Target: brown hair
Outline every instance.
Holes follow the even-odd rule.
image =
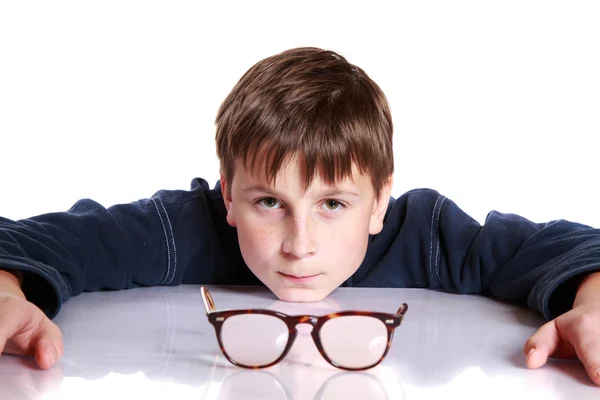
[[[257,63],[244,74],[221,105],[216,118],[216,140],[217,152],[221,165],[221,173],[231,187],[236,159],[241,161],[254,174],[257,160],[264,169],[269,185],[273,182],[281,166],[296,154],[303,162],[306,191],[317,171],[327,184],[333,185],[346,177],[352,178],[352,163],[356,165],[361,174],[369,174],[378,200],[381,191],[393,173],[392,122],[389,107],[384,94],[377,84],[371,80],[363,70],[351,64],[343,57],[335,52],[316,48],[295,48],[267,58]]]

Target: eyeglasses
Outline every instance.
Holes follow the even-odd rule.
[[[297,324],[307,324],[312,326],[311,335],[319,352],[328,363],[340,369],[354,371],[366,370],[377,365],[384,359],[390,348],[395,328],[400,325],[408,308],[407,304],[403,303],[395,314],[364,311],[342,311],[321,316],[303,315],[288,315],[280,312],[264,309],[252,309],[216,311],[212,297],[207,288],[201,287],[201,293],[208,320],[214,327],[219,346],[224,356],[235,366],[253,369],[267,368],[280,362],[289,352],[298,334]]]

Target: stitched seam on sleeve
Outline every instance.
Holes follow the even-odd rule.
[[[177,266],[177,255],[176,246],[174,238],[174,233],[173,231],[171,222],[163,203],[161,199],[157,197],[157,199],[161,206],[163,210],[168,224],[172,242],[173,246],[174,259],[173,264],[174,265],[172,273],[170,278],[168,278],[168,283],[171,283],[174,278],[176,274]]]
[[[166,244],[168,261],[167,264],[167,271],[165,275],[162,280],[157,283],[161,284],[164,283],[168,277],[170,273],[171,260],[170,255],[170,247],[167,233],[163,218],[162,217],[159,209],[155,199],[151,197],[151,201],[152,200],[160,220],[163,228],[163,232],[165,236],[165,240]]]
[[[434,225],[434,219],[436,212],[436,208],[438,204],[438,203],[442,197],[443,196],[439,195],[434,205],[432,212],[430,227],[430,240],[429,263],[429,275],[430,285],[431,287],[431,282],[433,275],[433,262],[432,257],[433,253],[434,231],[433,227]]]
[[[436,226],[437,244],[437,248],[435,262],[435,269],[440,285],[442,284],[441,278],[440,275],[440,264],[439,260],[440,250],[440,243],[439,222],[442,208],[444,203],[447,197],[443,197],[442,201],[440,203],[436,219]]]

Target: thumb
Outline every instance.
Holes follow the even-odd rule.
[[[526,364],[528,368],[538,368],[544,365],[551,354],[552,355],[557,350],[560,341],[558,332],[554,320],[548,322],[538,329],[538,331],[527,340],[524,347],[524,351],[526,358]]]
[[[59,328],[49,320],[45,321],[44,327],[40,327],[40,331],[35,340],[35,348],[34,355],[37,363],[41,369],[47,369],[53,366],[62,356],[64,350],[62,336]]]

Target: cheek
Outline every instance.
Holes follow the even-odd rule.
[[[368,243],[368,235],[364,233],[364,230],[353,229],[347,234],[342,243],[339,243],[338,248],[343,250],[341,253],[347,262],[348,268],[352,268],[352,264],[356,269],[363,261]]]
[[[329,250],[331,259],[336,259],[343,264],[339,266],[339,270],[347,271],[357,268],[363,261],[368,243],[368,220],[365,224],[365,219],[357,215],[355,220],[350,220],[351,223],[344,224],[339,226],[328,235],[329,241]],[[359,225],[355,221],[360,221]]]
[[[270,257],[272,253],[276,251],[277,241],[277,236],[272,224],[258,223],[257,221],[238,219],[237,224],[238,238],[242,255],[249,267],[253,267],[256,262]]]

